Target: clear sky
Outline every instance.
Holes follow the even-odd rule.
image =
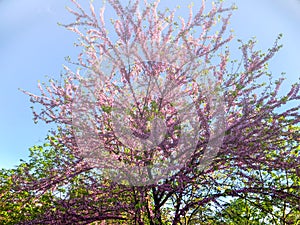
[[[0,75],[1,79],[0,86],[0,167],[8,168],[19,163],[19,159],[28,157],[28,148],[36,144],[42,144],[50,127],[43,123],[33,124],[29,98],[17,89],[21,88],[38,94],[37,85],[38,80],[47,81],[46,76],[58,78],[62,69],[62,65],[65,64],[64,57],[69,56],[76,57],[76,52],[73,46],[76,36],[63,28],[58,26],[56,22],[72,22],[73,16],[71,18],[64,7],[71,4],[69,0],[0,0]],[[230,26],[235,32],[236,39],[246,40],[256,35],[258,42],[257,47],[265,50],[271,47],[278,34],[283,33],[284,37],[282,41],[284,47],[273,60],[270,64],[270,69],[276,78],[282,72],[286,72],[287,80],[285,87],[292,83],[297,81],[300,75],[300,0],[224,0],[236,3],[239,9],[233,15]],[[171,0],[161,0],[162,4],[166,4]],[[177,6],[187,1],[176,1]],[[202,1],[194,0],[195,6]],[[287,91],[286,87],[283,91]]]

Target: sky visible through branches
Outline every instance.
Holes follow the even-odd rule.
[[[0,4],[0,55],[1,77],[0,100],[2,105],[0,113],[0,121],[1,125],[0,134],[0,163],[1,167],[9,168],[17,164],[20,158],[26,158],[28,154],[27,150],[31,145],[42,143],[50,127],[42,123],[35,125],[32,120],[32,116],[30,108],[31,104],[26,96],[17,89],[21,88],[33,92],[37,92],[36,82],[46,80],[45,75],[59,79],[59,75],[62,70],[62,64],[67,64],[64,60],[65,56],[77,57],[77,52],[72,43],[77,40],[74,35],[55,23],[60,22],[67,23],[73,19],[65,10],[65,6],[70,4],[68,0],[50,0],[46,2],[42,2],[35,0],[20,1],[12,0],[2,0]],[[274,76],[278,77],[282,72],[286,72],[286,86],[298,80],[300,72],[299,56],[300,46],[298,39],[300,32],[299,25],[300,21],[300,1],[292,0],[236,0],[238,10],[234,12],[229,27],[234,30],[235,39],[232,43],[237,44],[236,40],[241,39],[245,41],[255,35],[258,41],[257,48],[265,50],[272,46],[277,34],[283,33],[282,43],[284,47],[270,63],[270,68]],[[181,5],[181,1],[174,1],[174,6]],[[161,0],[162,7],[166,4]],[[224,1],[229,5],[231,1]]]

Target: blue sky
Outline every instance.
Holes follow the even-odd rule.
[[[76,36],[63,28],[58,26],[56,22],[72,22],[72,17],[66,11],[65,6],[71,5],[69,0],[0,0],[0,75],[1,79],[0,86],[0,167],[8,168],[18,164],[19,159],[28,157],[28,148],[36,144],[42,144],[50,127],[43,123],[33,124],[29,98],[17,89],[21,88],[38,94],[37,85],[38,80],[47,80],[46,76],[58,78],[62,70],[62,65],[66,64],[63,57],[70,56],[76,57],[76,50],[73,46]],[[236,3],[239,9],[233,15],[230,26],[235,32],[236,39],[246,40],[256,35],[258,41],[257,48],[266,50],[271,47],[277,35],[282,32],[284,36],[282,40],[284,47],[270,63],[270,69],[276,78],[282,72],[286,72],[287,80],[285,87],[298,80],[300,76],[300,0],[229,0]],[[188,1],[176,1],[176,5],[184,3]],[[168,0],[161,0],[161,4],[166,4]],[[194,2],[197,7],[198,0]],[[288,91],[284,87],[283,91]]]

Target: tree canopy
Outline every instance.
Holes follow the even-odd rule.
[[[226,7],[221,1],[207,7],[204,0],[198,10],[190,6],[188,18],[176,17],[176,10],[159,10],[159,1],[150,2],[130,1],[123,4],[117,0],[106,1],[116,14],[109,24],[105,16],[105,7],[95,11],[93,4],[87,9],[74,0],[74,9],[68,9],[76,18],[74,22],[63,26],[79,35],[78,47],[82,49],[77,62],[71,62],[78,70],[66,67],[62,83],[53,79],[39,85],[41,93],[35,94],[25,91],[38,108],[33,110],[34,120],[57,124],[43,146],[35,146],[30,149],[30,160],[13,169],[1,171],[1,189],[0,222],[7,224],[173,224],[296,224],[300,210],[299,123],[299,84],[295,83],[285,95],[278,95],[283,79],[274,80],[268,69],[268,63],[280,48],[280,34],[272,47],[265,52],[255,49],[255,39],[240,43],[241,61],[231,59],[229,44],[233,37],[227,30],[233,7]]]

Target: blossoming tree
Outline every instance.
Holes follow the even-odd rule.
[[[87,10],[76,1],[72,0],[76,9],[68,9],[76,18],[75,22],[64,26],[79,36],[78,47],[83,48],[76,62],[72,63],[79,67],[77,71],[66,68],[63,84],[52,79],[45,85],[38,84],[42,94],[38,95],[27,92],[32,102],[41,106],[39,111],[34,109],[34,119],[57,124],[50,140],[50,164],[36,168],[34,163],[24,165],[26,171],[13,177],[15,192],[30,192],[30,199],[48,196],[39,215],[25,219],[25,224],[86,224],[100,221],[105,224],[205,224],[216,215],[221,215],[231,199],[243,199],[257,209],[265,212],[272,219],[275,211],[261,202],[276,202],[279,210],[299,210],[299,159],[299,84],[294,84],[284,96],[278,96],[283,79],[273,81],[268,72],[267,63],[281,47],[277,42],[265,53],[255,50],[255,40],[241,44],[241,61],[230,61],[229,44],[233,37],[227,29],[233,7],[227,8],[220,2],[207,7],[204,0],[198,10],[190,6],[187,18],[176,17],[176,10],[159,10],[159,1],[149,2],[129,1],[126,6],[117,0],[108,0],[107,4],[117,13],[110,23],[105,18],[105,6],[98,12],[91,3]],[[277,221],[288,223],[288,217],[277,214]]]

